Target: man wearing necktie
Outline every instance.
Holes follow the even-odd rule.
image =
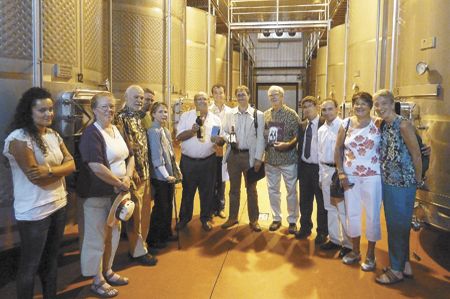
[[[327,213],[324,207],[323,195],[319,185],[318,136],[318,128],[323,125],[324,120],[319,117],[316,97],[308,96],[301,100],[301,106],[306,119],[299,125],[298,140],[298,150],[299,154],[298,165],[298,175],[300,190],[300,212],[301,216],[300,221],[301,228],[296,234],[296,239],[302,239],[306,238],[310,235],[313,226],[311,218],[313,207],[313,201],[315,196],[317,205],[317,236],[315,240],[315,244],[323,244],[327,239],[328,232],[327,221]]]

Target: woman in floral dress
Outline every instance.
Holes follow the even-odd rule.
[[[361,260],[360,247],[362,206],[366,211],[366,237],[368,241],[368,248],[365,261],[361,265],[362,271],[373,271],[375,267],[375,256],[374,252],[376,241],[381,240],[380,216],[381,200],[382,196],[379,155],[380,131],[370,113],[373,103],[371,95],[365,92],[358,92],[352,98],[353,116],[345,119],[338,133],[335,154],[335,159],[341,183],[345,191],[345,201],[347,217],[347,231],[353,243],[353,250],[343,257],[343,263],[351,265],[357,263]]]

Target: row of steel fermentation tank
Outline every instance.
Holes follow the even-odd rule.
[[[401,103],[402,114],[413,120],[424,141],[432,147],[431,162],[427,177],[427,190],[420,190],[417,194],[417,215],[431,225],[449,231],[450,227],[450,164],[446,162],[450,149],[450,79],[450,37],[448,33],[450,26],[450,6],[446,0],[421,1],[417,0],[347,0],[346,23],[330,28],[327,45],[318,49],[316,58],[311,60],[308,70],[308,92],[322,99],[333,96],[342,106],[344,115],[350,112],[349,105],[353,94],[358,91],[367,91],[371,93],[383,88],[391,89]]]
[[[123,93],[128,85],[137,84],[155,91],[158,100],[175,103],[184,97],[188,103],[198,91],[208,91],[214,83],[228,84],[233,88],[240,83],[240,52],[230,50],[228,56],[227,36],[216,33],[216,17],[202,10],[186,6],[186,0],[143,0],[2,0],[0,6],[0,103],[0,139],[2,148],[6,129],[21,93],[33,85],[41,85],[49,90],[59,103],[57,121],[67,144],[74,151],[74,136],[80,132],[80,118],[89,118],[89,97],[93,90],[102,90],[109,87],[118,99],[123,99]],[[15,245],[18,239],[12,214],[12,185],[10,172],[4,163],[0,164],[0,251]]]

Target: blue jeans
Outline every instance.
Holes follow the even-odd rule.
[[[414,206],[416,190],[416,186],[404,187],[400,187],[388,185],[383,182],[382,187],[384,208],[388,235],[388,243],[390,263],[392,269],[400,272],[404,271],[405,262],[409,260],[409,250],[410,228]]]
[[[66,215],[66,208],[63,207],[44,219],[35,221],[17,221],[21,242],[21,252],[17,278],[17,298],[24,299],[32,299],[34,290],[34,279],[37,272],[39,276],[42,284],[44,298],[56,298],[57,288],[57,261],[60,244],[64,231]]]

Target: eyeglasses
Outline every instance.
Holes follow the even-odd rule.
[[[100,109],[100,110],[105,112],[109,110],[109,109],[114,110],[115,110],[115,107],[117,106],[113,105],[101,105],[103,106],[99,106],[96,108]]]

